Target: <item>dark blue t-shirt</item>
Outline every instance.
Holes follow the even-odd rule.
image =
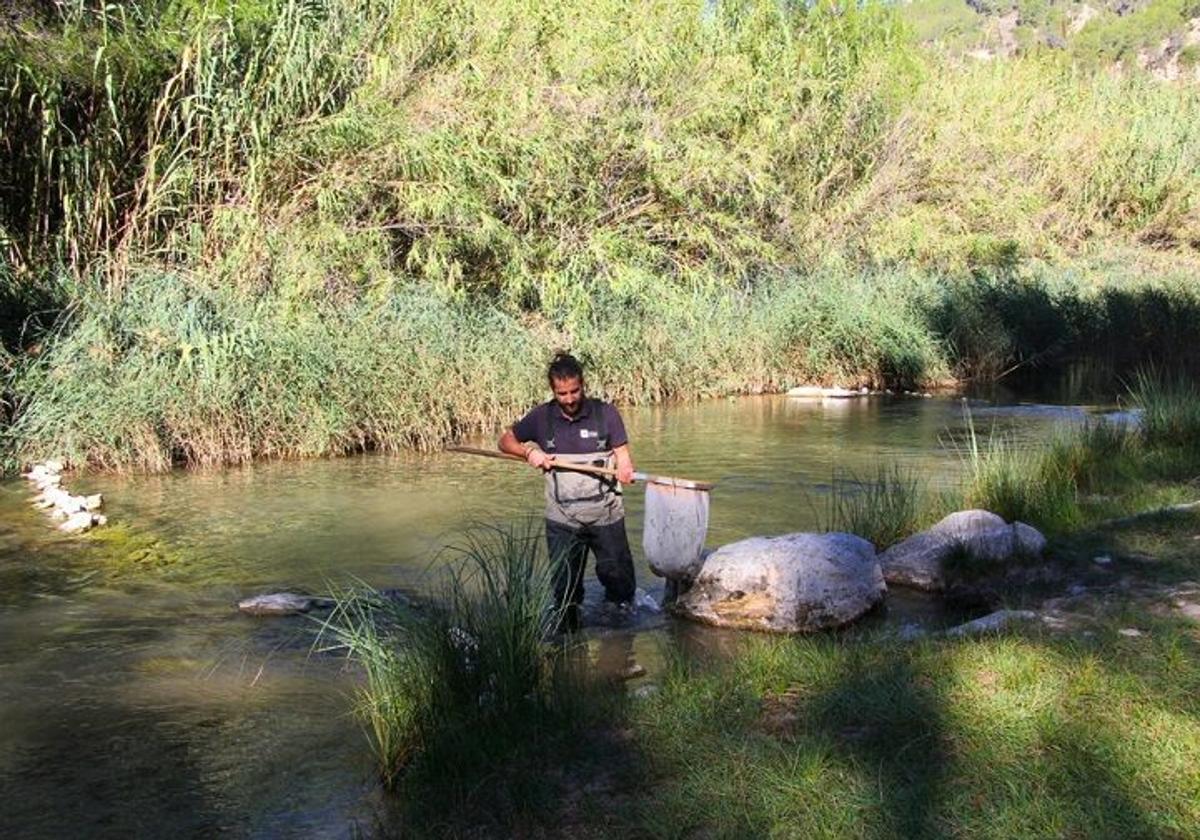
[[[615,406],[602,400],[588,398],[574,418],[567,418],[554,400],[538,405],[530,411],[513,426],[514,434],[520,442],[534,441],[545,451],[566,454],[588,454],[602,449],[611,449],[628,443],[627,434],[621,417]],[[599,438],[602,430],[608,436],[607,446],[601,447]],[[599,420],[602,412],[603,423]]]

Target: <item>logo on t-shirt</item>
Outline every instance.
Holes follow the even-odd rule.
[[[598,438],[599,436],[598,431],[586,429],[579,429],[579,436],[584,439],[590,438]]]

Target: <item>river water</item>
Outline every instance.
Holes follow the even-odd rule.
[[[71,490],[106,494],[107,537],[58,538],[49,522],[29,505],[30,491],[20,479],[0,483],[0,837],[254,836],[281,837],[347,836],[356,826],[369,827],[381,798],[364,736],[349,711],[356,675],[340,658],[310,654],[314,622],[305,618],[255,619],[236,612],[237,600],[261,592],[297,590],[319,593],[355,582],[418,591],[431,580],[450,545],[471,525],[537,521],[541,505],[541,480],[521,465],[447,454],[409,454],[270,464],[224,471],[129,477],[98,476],[69,480]],[[625,411],[638,469],[716,482],[708,544],[820,527],[835,474],[872,475],[880,464],[896,463],[926,476],[934,487],[951,485],[962,468],[954,443],[965,438],[963,399],[882,397],[825,402],[764,396]],[[720,636],[646,610],[632,635],[591,631],[595,657],[612,654],[645,664],[652,680],[662,644]],[[999,401],[971,400],[975,428],[1008,430],[1035,440],[1054,422],[1082,416],[1086,409],[1017,402],[1004,394]],[[662,592],[641,559],[642,490],[629,490],[629,525],[641,587],[653,597]],[[896,592],[889,609],[907,619],[937,622],[936,610]],[[600,596],[589,569],[589,600]]]

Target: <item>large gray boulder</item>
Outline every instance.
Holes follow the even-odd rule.
[[[1045,537],[1033,527],[1021,522],[1007,523],[999,516],[984,510],[966,510],[950,514],[929,529],[888,548],[879,558],[886,583],[913,587],[929,591],[945,589],[945,562],[958,553],[964,553],[976,560],[989,564],[1002,565],[1019,558],[1040,557],[1046,545]]]
[[[825,534],[797,533],[771,538],[755,537],[721,547],[705,557],[691,588],[679,597],[673,608],[676,613],[715,626],[783,633],[809,632],[843,625],[858,618],[881,600],[887,591],[873,545],[857,536],[841,533]]]

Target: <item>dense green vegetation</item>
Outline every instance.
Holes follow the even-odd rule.
[[[617,399],[640,400],[774,389],[807,380],[909,385],[957,376],[989,377],[1110,343],[1138,358],[1196,345],[1200,169],[1200,91],[1131,74],[1093,73],[1055,53],[971,66],[919,48],[897,12],[884,6],[647,3],[631,16],[625,4],[375,0],[263,0],[254,4],[164,0],[100,8],[78,2],[0,35],[0,168],[11,185],[0,201],[7,461],[63,452],[75,464],[129,469],[423,445],[507,419],[538,394],[537,372],[552,347],[572,347],[592,366],[594,383]]]

